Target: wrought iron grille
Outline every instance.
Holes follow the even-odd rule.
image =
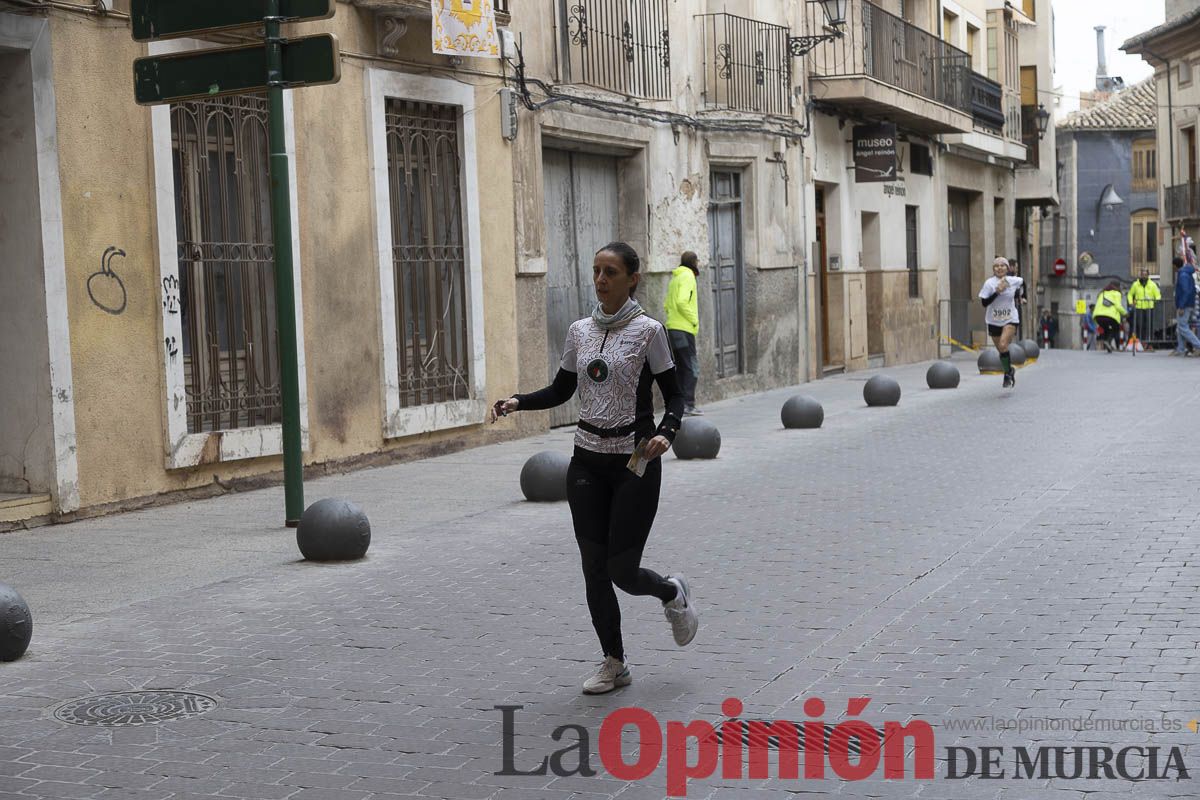
[[[593,86],[633,97],[656,99],[670,99],[670,44],[667,0],[559,0],[564,39],[563,48],[566,58],[566,79],[570,82]]]
[[[281,398],[271,231],[267,101],[263,96],[244,95],[174,104],[171,113],[179,277],[179,306],[169,303],[165,311],[181,315],[183,342],[165,341],[170,357],[183,353],[188,429],[191,433],[280,423]]]
[[[1165,217],[1169,220],[1189,220],[1200,218],[1200,182],[1195,181],[1164,188],[1165,210]]]
[[[408,407],[470,398],[465,259],[461,187],[461,170],[458,113],[456,107],[392,99],[387,100],[386,131],[388,149],[400,404]]]
[[[700,15],[703,27],[705,102],[711,107],[784,116],[791,114],[792,60],[789,49],[789,28],[725,13]]]
[[[930,33],[864,0],[849,3],[844,36],[819,44],[811,53],[812,74],[816,77],[832,77],[865,75],[895,87],[969,114],[972,110],[969,87],[970,57],[966,52],[947,43]],[[816,34],[824,30],[824,14],[819,3],[806,3],[808,31]]]

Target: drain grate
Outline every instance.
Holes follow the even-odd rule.
[[[74,700],[60,706],[54,711],[55,718],[68,724],[113,727],[145,725],[171,720],[188,718],[203,714],[216,707],[216,699],[201,694],[177,691],[141,691],[115,693]]]

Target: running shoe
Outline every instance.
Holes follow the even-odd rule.
[[[694,406],[686,406],[684,412],[684,416],[701,416],[705,413],[703,411]]]
[[[678,591],[676,598],[664,604],[665,616],[671,625],[674,639],[678,646],[686,646],[694,639],[698,630],[699,621],[686,579],[681,575],[667,576],[666,579],[675,585]]]
[[[1014,385],[1014,377],[1012,372],[1006,372],[1003,377],[1002,388],[1012,388]]]
[[[591,695],[606,693],[631,684],[632,680],[629,664],[607,655],[594,676],[587,679],[583,685],[583,693]]]

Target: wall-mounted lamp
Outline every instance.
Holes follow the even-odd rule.
[[[1111,183],[1106,185],[1095,207],[1095,224],[1090,233],[1094,237],[1099,226],[1100,220],[1101,210],[1108,211],[1112,211],[1124,204],[1123,200],[1116,192]]]
[[[789,44],[790,52],[793,57],[801,57],[808,53],[820,43],[844,37],[844,30],[848,0],[807,0],[809,4],[817,3],[821,6],[826,22],[826,27],[831,28],[833,32],[828,34],[805,36],[789,37]]]
[[[1049,111],[1045,109],[1044,104],[1039,104],[1035,115],[1035,119],[1039,142],[1043,139],[1048,127],[1049,122],[1051,115]]]

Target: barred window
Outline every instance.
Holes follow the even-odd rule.
[[[254,94],[172,104],[171,121],[178,254],[179,306],[165,311],[181,314],[182,342],[167,341],[168,355],[183,358],[188,433],[195,433],[281,423],[281,407],[268,164],[268,106],[265,98]]]
[[[1132,215],[1130,223],[1130,250],[1131,274],[1136,276],[1139,270],[1144,268],[1153,272],[1157,271],[1157,211],[1152,208],[1139,211]]]
[[[458,112],[457,107],[388,98],[386,108],[386,132],[393,253],[400,406],[407,407],[470,399],[470,360],[467,324],[466,269],[463,227],[462,182]]]

